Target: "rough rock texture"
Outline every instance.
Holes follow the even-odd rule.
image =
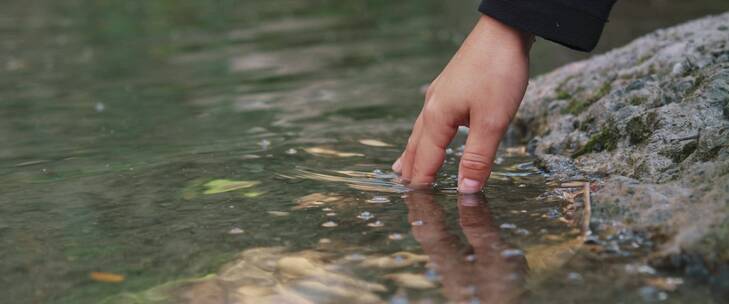
[[[512,128],[514,135],[529,139],[528,148],[557,179],[564,180],[584,178],[596,181],[599,186],[593,197],[596,216],[625,222],[637,229],[649,230],[668,237],[661,244],[660,251],[665,254],[698,254],[704,262],[715,265],[724,264],[729,260],[729,12],[651,33],[623,47],[581,62],[570,64],[533,80]]]

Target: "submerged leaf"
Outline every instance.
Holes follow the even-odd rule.
[[[395,273],[386,275],[385,278],[389,279],[395,282],[399,285],[404,287],[416,289],[426,289],[435,288],[436,286],[433,282],[428,279],[425,275],[412,273]]]
[[[386,147],[393,146],[389,144],[375,139],[362,139],[358,142],[364,145],[378,147]]]
[[[203,186],[207,189],[202,193],[207,194],[214,194],[232,191],[248,188],[258,185],[261,182],[253,181],[239,181],[223,179],[217,179],[219,180],[214,180],[207,183]]]
[[[89,275],[92,280],[100,282],[111,283],[119,283],[124,281],[126,276],[122,275],[113,273],[103,272],[91,272]]]
[[[331,149],[319,147],[311,147],[309,148],[305,148],[304,150],[308,153],[316,155],[325,156],[348,157],[364,157],[365,155],[360,153],[342,152]]]

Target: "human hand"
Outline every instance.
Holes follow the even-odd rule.
[[[483,15],[458,51],[438,77],[432,82],[427,91],[423,108],[415,124],[407,145],[401,156],[393,165],[393,170],[401,175],[402,180],[415,188],[429,187],[435,180],[437,172],[443,163],[446,148],[456,133],[459,126],[466,126],[470,128],[464,152],[459,165],[458,190],[463,193],[472,193],[480,191],[490,174],[493,160],[499,144],[524,95],[528,80],[528,53],[534,36],[521,32],[487,16]]]

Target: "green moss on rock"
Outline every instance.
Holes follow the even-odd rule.
[[[594,94],[589,97],[585,99],[572,98],[567,106],[560,112],[563,114],[571,114],[576,115],[582,112],[594,103],[609,93],[612,88],[611,83],[608,81],[603,84]]]
[[[614,122],[608,122],[604,129],[598,133],[592,136],[589,141],[572,155],[573,158],[576,158],[582,155],[595,152],[600,152],[605,150],[610,151],[614,150],[616,148],[620,138],[620,134],[619,129],[615,126]]]
[[[650,112],[643,117],[639,116],[633,118],[629,120],[626,126],[626,131],[629,137],[630,143],[634,145],[639,144],[643,142],[651,136],[657,120],[657,114],[654,112]]]

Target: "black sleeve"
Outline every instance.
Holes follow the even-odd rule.
[[[559,43],[573,49],[584,51],[590,51],[594,48],[598,41],[610,11],[616,0],[482,0],[478,10],[482,13],[520,30],[532,33],[543,38]]]

